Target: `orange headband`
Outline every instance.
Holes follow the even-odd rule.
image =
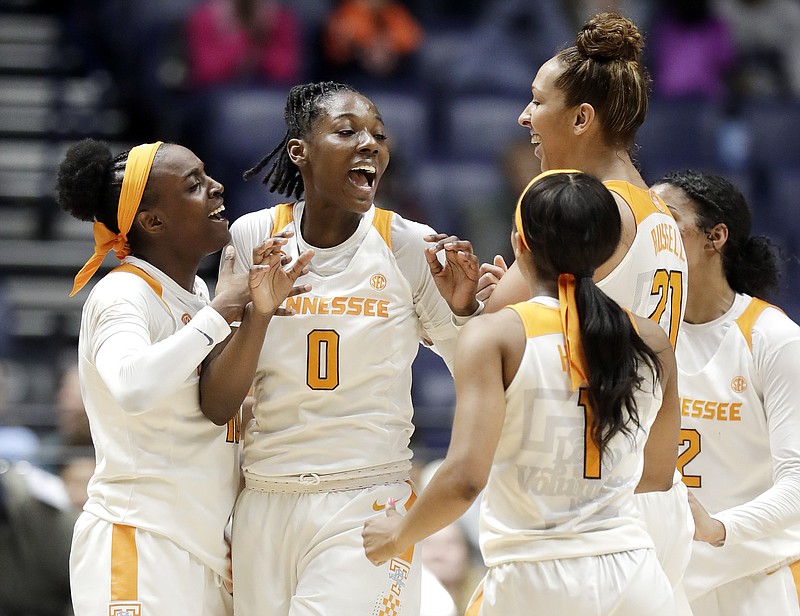
[[[582,173],[578,170],[572,169],[554,169],[552,170],[544,171],[531,180],[521,194],[517,201],[515,213],[515,223],[516,229],[522,240],[523,244],[528,251],[531,250],[526,240],[523,228],[521,212],[522,200],[524,196],[533,185],[541,179],[548,176],[558,174]]]
[[[159,141],[154,143],[138,145],[131,149],[126,162],[118,205],[117,218],[119,233],[115,233],[99,221],[94,221],[93,228],[95,243],[94,253],[76,276],[70,297],[75,294],[90,280],[102,263],[107,253],[113,248],[118,259],[123,260],[130,252],[127,236],[131,228],[145,188],[156,152],[163,142]]]
[[[561,326],[565,337],[565,350],[567,358],[568,369],[573,392],[583,383],[588,381],[588,373],[580,339],[580,326],[575,299],[576,278],[573,274],[563,273],[558,276],[558,294]],[[523,197],[534,184],[544,177],[557,174],[582,173],[578,170],[570,169],[555,169],[546,171],[538,175],[530,181],[518,200],[515,215],[516,229],[526,249],[531,251],[524,234],[521,211]]]

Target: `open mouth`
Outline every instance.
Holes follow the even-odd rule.
[[[208,214],[208,218],[220,221],[225,219],[220,215],[225,209],[224,205],[221,204],[220,206]]]
[[[359,165],[351,169],[348,174],[351,181],[357,186],[361,188],[369,189],[373,187],[377,173],[377,169],[371,165]]]

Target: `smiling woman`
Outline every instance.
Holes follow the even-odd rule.
[[[233,276],[233,251],[227,253],[214,300],[196,273],[202,258],[221,249],[230,239],[222,198],[223,187],[206,174],[202,162],[185,147],[160,142],[141,145],[114,157],[104,143],[88,139],[71,146],[58,170],[57,190],[59,205],[79,219],[94,222],[95,252],[76,278],[74,295],[87,283],[112,248],[122,263],[95,284],[84,304],[78,348],[81,389],[98,462],[88,488],[88,499],[74,532],[70,565],[71,587],[75,614],[164,613],[180,615],[228,616],[232,601],[222,582],[230,580],[229,553],[223,533],[239,486],[238,435],[204,418],[201,408],[199,367],[216,345],[229,338],[231,321],[242,320],[242,326],[222,353],[235,351],[240,336],[262,335],[272,315],[303,268],[282,270],[279,239],[258,247],[264,265],[253,267],[247,276]],[[188,507],[193,511],[190,523],[184,515]],[[275,288],[284,293],[274,301]]]
[[[244,176],[252,177],[273,162],[264,180],[272,189],[297,200],[240,217],[231,228],[239,269],[244,270],[253,246],[271,236],[292,232],[284,251],[291,255],[314,248],[310,271],[299,280],[313,288],[301,301],[285,303],[298,313],[290,319],[280,319],[267,331],[257,368],[248,374],[254,385],[254,418],[245,429],[244,468],[246,487],[237,502],[233,530],[233,548],[236,614],[243,616],[298,613],[332,616],[375,613],[420,614],[420,561],[413,551],[376,568],[364,556],[360,535],[363,524],[392,497],[406,509],[416,499],[408,479],[411,454],[411,366],[423,336],[451,364],[457,331],[453,315],[467,316],[476,312],[477,261],[468,242],[436,233],[429,227],[406,219],[372,204],[389,159],[387,129],[374,103],[347,85],[327,82],[295,86],[286,103],[287,132],[282,142]],[[222,381],[248,373],[247,368],[236,361],[219,374]]]

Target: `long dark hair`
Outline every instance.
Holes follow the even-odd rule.
[[[650,365],[656,379],[660,377],[661,367],[657,355],[638,335],[628,314],[592,281],[594,270],[612,256],[619,242],[621,234],[621,220],[615,198],[600,181],[586,174],[577,172],[562,172],[541,177],[532,183],[522,197],[520,203],[523,230],[538,275],[545,279],[556,280],[563,272],[576,277],[575,301],[580,325],[581,343],[588,373],[588,396],[593,409],[591,434],[601,453],[617,433],[632,434],[631,426],[641,427],[634,395],[644,381],[639,371],[641,362]]]
[[[269,171],[261,182],[268,186],[270,191],[300,199],[304,191],[304,185],[299,169],[288,156],[287,145],[291,139],[300,138],[309,133],[315,120],[323,111],[323,103],[330,95],[340,92],[358,92],[347,84],[328,81],[293,86],[287,98],[284,114],[287,130],[281,142],[254,166],[244,172],[243,176],[246,181],[259,173],[271,160],[275,159]]]
[[[652,184],[666,184],[682,190],[695,204],[698,227],[706,233],[717,224],[724,223],[728,230],[728,239],[721,250],[724,272],[727,282],[735,292],[761,297],[777,287],[780,279],[775,247],[766,236],[751,236],[751,214],[744,195],[727,179],[717,174],[687,170],[682,170],[666,174]]]

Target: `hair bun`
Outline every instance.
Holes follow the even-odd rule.
[[[635,24],[628,19],[616,13],[605,12],[597,15],[588,20],[577,35],[576,42],[576,47],[581,54],[591,59],[606,61],[618,60],[631,61],[638,61],[640,55],[644,46],[644,38]]]
[[[108,189],[110,178],[110,168],[113,157],[107,143],[92,139],[85,139],[71,145],[68,149],[58,169],[56,179],[56,198],[61,208],[80,220],[91,221],[95,219],[97,213],[101,210],[104,196]]]

